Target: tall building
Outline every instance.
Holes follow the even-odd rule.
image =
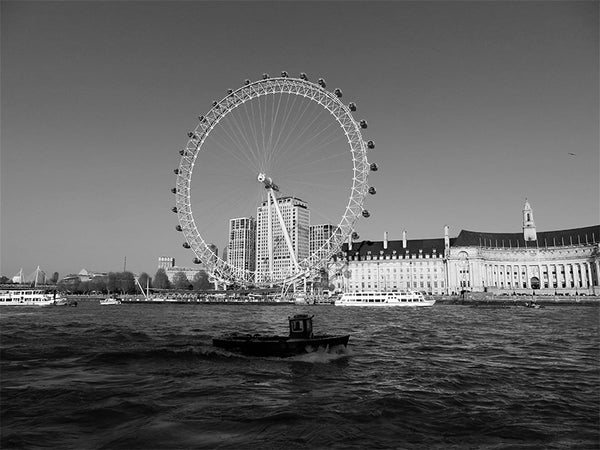
[[[254,272],[256,265],[256,219],[253,217],[242,217],[229,220],[229,240],[226,250],[227,262],[234,267]]]
[[[257,208],[256,249],[256,272],[257,282],[263,282],[273,279],[278,279],[286,277],[292,272],[294,265],[276,210],[275,205],[271,203],[269,213],[269,202],[265,201]],[[310,214],[307,203],[295,197],[282,197],[277,199],[277,205],[280,211],[291,242],[291,246],[297,262],[301,261],[309,256],[309,232]],[[272,263],[269,256],[270,249],[269,240],[269,217],[271,217],[271,226]],[[269,275],[272,269],[272,277]]]
[[[335,225],[327,224],[319,224],[317,225],[310,225],[309,249],[310,255],[314,254],[317,251],[323,247],[323,250],[328,252],[332,247],[332,242],[329,240],[332,236],[334,232],[337,228]]]

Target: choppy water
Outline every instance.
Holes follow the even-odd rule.
[[[0,313],[1,448],[119,449],[246,448],[345,448],[598,448],[600,444],[600,369],[599,308],[567,305],[536,310],[523,308],[487,309],[440,305],[427,309],[398,309],[239,305],[137,305],[101,306],[95,302],[79,302],[78,308],[4,308]],[[341,354],[318,353],[289,359],[240,357],[211,347],[212,336],[230,331],[287,333],[287,315],[303,312],[315,313],[315,332],[351,333],[349,349]]]

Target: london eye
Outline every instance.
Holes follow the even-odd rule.
[[[209,111],[199,116],[196,125],[188,134],[186,144],[179,152],[181,158],[176,173],[174,212],[179,216],[176,228],[184,237],[183,246],[192,250],[198,263],[216,280],[231,285],[263,287],[290,285],[301,279],[314,278],[340,250],[344,242],[355,237],[357,220],[371,216],[365,205],[366,197],[377,192],[368,182],[369,172],[378,170],[377,164],[369,162],[368,154],[375,148],[374,142],[363,137],[368,122],[352,117],[357,110],[355,102],[343,103],[341,89],[328,90],[324,78],[313,83],[304,72],[297,78],[283,72],[275,78],[265,74],[257,81],[245,80],[241,87],[227,90],[223,99],[213,101]],[[227,249],[227,253],[219,255],[216,248]]]

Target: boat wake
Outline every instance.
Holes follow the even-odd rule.
[[[349,358],[353,353],[350,347],[338,346],[332,347],[334,348],[320,349],[314,352],[293,356],[291,358],[287,358],[288,360],[315,363],[327,363],[347,358]]]

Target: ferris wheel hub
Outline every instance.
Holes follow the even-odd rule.
[[[266,189],[271,189],[275,191],[279,191],[279,190],[278,186],[274,183],[270,177],[267,177],[265,173],[259,173],[257,177],[258,181],[263,183],[264,184]]]

